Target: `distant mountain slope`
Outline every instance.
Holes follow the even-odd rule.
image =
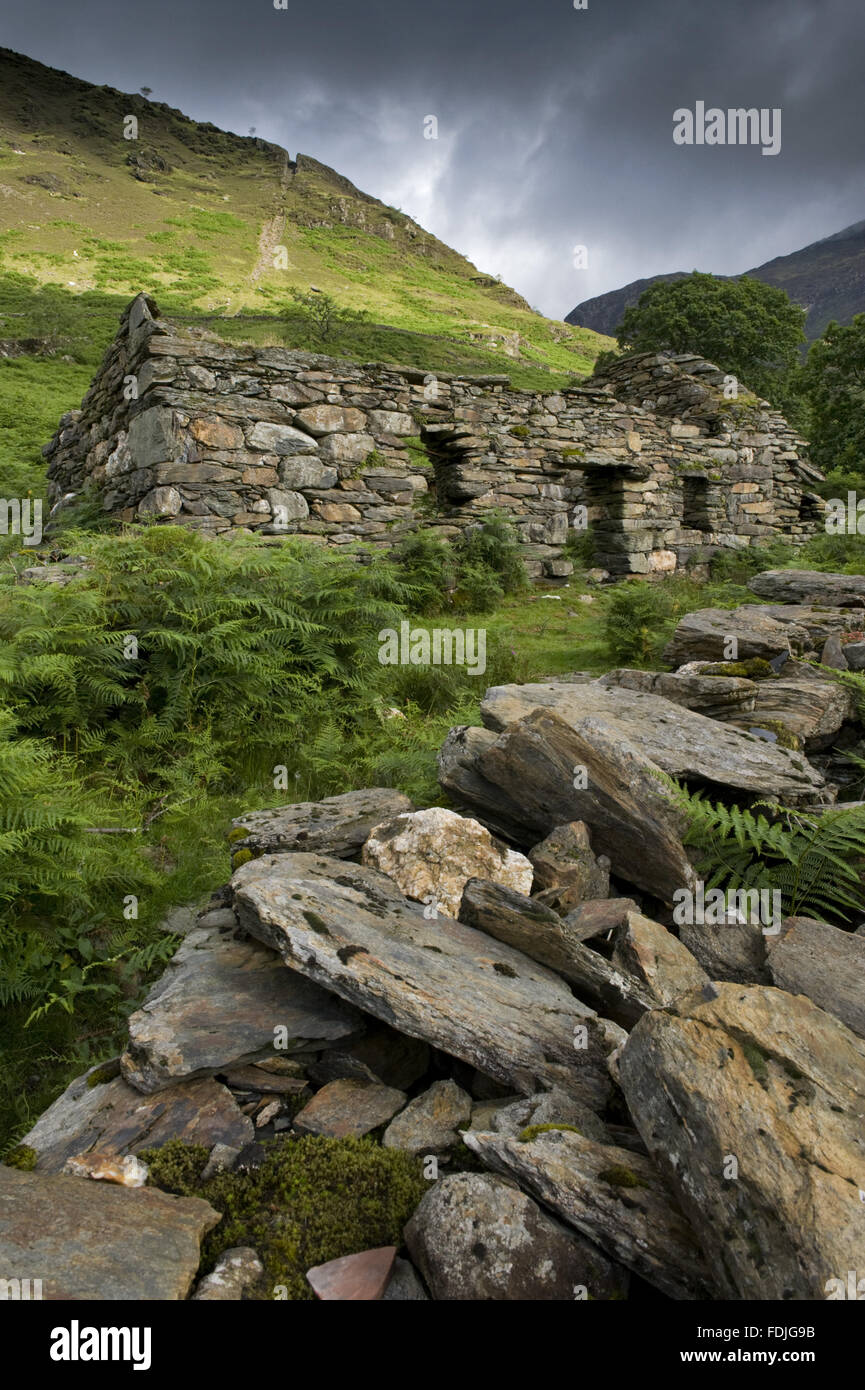
[[[787,256],[778,257],[744,273],[786,291],[793,300],[807,309],[806,334],[810,341],[819,336],[831,319],[847,324],[855,314],[865,312],[865,221],[861,221]],[[644,290],[655,281],[681,279],[686,272],[677,272],[635,281],[619,289],[585,301],[567,315],[566,322],[613,336],[626,308],[636,303]]]
[[[254,137],[241,137],[192,120],[169,106],[81,80],[0,48],[0,256],[3,270],[70,289],[128,296],[147,289],[168,309],[221,314],[275,314],[296,289],[322,289],[345,308],[367,311],[372,324],[445,339],[501,359],[493,368],[506,371],[511,360],[559,371],[587,372],[604,344],[592,334],[536,315],[518,293],[485,274],[401,212],[358,190],[348,179],[309,156],[290,157],[281,147]],[[13,335],[15,325],[0,323],[0,338]],[[124,138],[134,125],[137,120],[137,138]]]

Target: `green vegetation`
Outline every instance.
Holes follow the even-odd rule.
[[[688,820],[684,844],[696,847],[700,857],[697,869],[705,878],[706,888],[731,892],[780,891],[784,916],[803,915],[831,922],[848,921],[851,912],[865,911],[865,887],[862,880],[862,867],[865,862],[865,807],[859,806],[809,813],[762,801],[750,809],[709,802],[702,792],[690,792],[673,779],[662,775],[661,779]]]
[[[0,246],[6,271],[81,297],[117,297],[122,304],[144,289],[169,313],[224,320],[238,337],[321,348],[324,340],[306,310],[314,298],[341,306],[326,337],[328,349],[364,360],[387,360],[437,371],[512,372],[516,383],[554,388],[571,375],[586,376],[608,338],[540,316],[510,289],[425,231],[410,216],[360,191],[341,175],[305,155],[292,162],[280,147],[197,123],[162,103],[89,84],[4,51],[0,56],[0,123],[6,136],[2,155],[4,185],[11,191]],[[25,336],[8,316],[0,293],[0,336]],[[138,118],[138,139],[124,139],[126,116]],[[280,316],[293,295],[298,296],[290,323]],[[38,130],[31,116],[34,89],[39,94]]]
[[[581,1134],[581,1130],[574,1125],[562,1123],[546,1123],[529,1126],[522,1130],[518,1137],[518,1143],[531,1143],[538,1135],[552,1131],[560,1131]]]
[[[792,302],[786,292],[745,276],[731,281],[696,271],[680,280],[655,282],[642,293],[638,304],[627,309],[617,332],[618,347],[630,351],[697,352],[737,378],[740,384],[781,406],[791,396],[791,377],[798,365],[800,345],[804,342],[805,310]]]
[[[629,1168],[623,1165],[616,1165],[598,1173],[598,1179],[616,1187],[630,1189],[649,1186],[648,1184]]]
[[[840,497],[846,502],[848,490],[863,492],[865,483],[865,314],[858,314],[846,327],[832,321],[810,349],[804,370],[804,385],[811,406],[810,452],[815,465],[826,473],[826,482],[820,489],[825,497]]]
[[[224,1217],[203,1242],[201,1273],[209,1273],[222,1251],[237,1246],[252,1246],[260,1254],[266,1277],[256,1296],[260,1299],[312,1300],[314,1296],[305,1274],[308,1269],[337,1258],[386,1245],[402,1246],[402,1230],[427,1189],[420,1160],[399,1150],[384,1149],[369,1138],[335,1140],[316,1135],[273,1141],[260,1167],[219,1174],[203,1182],[201,1176],[209,1155],[206,1147],[171,1141],[157,1150],[144,1150],[140,1156],[150,1165],[150,1183],[173,1194],[204,1198]]]

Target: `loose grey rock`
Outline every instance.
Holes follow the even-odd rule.
[[[477,821],[443,807],[432,807],[421,811],[404,813],[373,828],[362,850],[362,862],[386,873],[408,898],[430,904],[438,911],[457,917],[464,886],[470,878],[487,879],[528,893],[532,887],[533,867],[524,856],[495,840],[487,829]]]
[[[701,990],[711,980],[693,955],[675,936],[660,924],[636,912],[629,913],[616,933],[612,960],[614,965],[639,980],[654,1006],[663,1007],[694,990]]]
[[[525,1142],[505,1136],[467,1132],[464,1141],[487,1165],[517,1181],[548,1208],[609,1255],[676,1300],[692,1300],[711,1296],[712,1281],[697,1240],[659,1171],[650,1160],[628,1150],[612,1147],[566,1130],[548,1130]]]
[[[443,1155],[453,1149],[459,1141],[458,1128],[469,1124],[472,1113],[472,1098],[451,1080],[434,1082],[425,1092],[413,1100],[391,1121],[382,1139],[383,1147],[400,1149],[415,1154]]]
[[[388,877],[374,870],[312,855],[275,855],[248,862],[234,874],[235,907],[246,930],[281,952],[289,965],[372,1014],[470,1064],[508,1086],[529,1093],[555,1082],[596,1108],[603,1108],[610,1091],[605,1058],[616,1042],[611,1025],[577,1002],[561,980],[523,955],[446,916],[427,921],[420,906],[405,900]]]
[[[554,1087],[551,1091],[520,1099],[497,1110],[491,1117],[486,1129],[504,1136],[517,1138],[527,1128],[541,1125],[565,1125],[573,1127],[586,1137],[601,1143],[611,1144],[610,1132],[605,1124],[594,1112]],[[482,1131],[483,1126],[473,1123],[471,1128]]]
[[[137,1153],[144,1148],[161,1146],[173,1138],[211,1148],[218,1143],[240,1149],[253,1138],[252,1122],[242,1114],[228,1088],[210,1079],[197,1079],[176,1084],[156,1095],[144,1096],[119,1077],[93,1084],[101,1069],[95,1066],[73,1082],[41,1116],[21,1142],[37,1152],[36,1171],[59,1174],[68,1159],[94,1152],[118,1154]]]
[[[730,713],[717,716],[741,729],[764,726],[770,729],[779,722],[807,752],[822,750],[832,743],[845,722],[856,718],[856,705],[853,692],[820,670],[797,661],[787,661],[781,677],[754,682],[756,694],[749,714]]]
[[[769,983],[770,978],[766,965],[766,938],[761,925],[749,922],[726,922],[722,924],[703,923],[681,924],[679,928],[679,940],[703,969],[710,980],[730,981],[748,984]]]
[[[0,1165],[0,1267],[11,1277],[42,1279],[43,1298],[59,1301],[174,1301],[186,1299],[200,1263],[200,1239],[218,1224],[221,1215],[201,1199],[170,1196],[153,1188],[128,1189],[77,1178],[22,1171]]]
[[[246,848],[255,853],[317,852],[338,858],[352,858],[358,854],[374,826],[401,813],[412,811],[412,803],[404,794],[389,788],[370,788],[330,797],[318,802],[303,802],[264,811],[249,812],[233,821],[233,827],[248,829],[247,837],[233,841],[234,850]]]
[[[676,890],[691,885],[695,875],[680,838],[684,827],[682,815],[659,776],[660,769],[646,757],[640,745],[626,737],[622,730],[601,718],[585,718],[576,729],[555,711],[538,708],[504,731],[477,759],[482,778],[519,804],[524,839],[533,842],[563,822],[580,819],[590,826],[595,848],[609,857],[614,874],[670,903]]]
[[[232,1247],[221,1254],[212,1272],[201,1280],[193,1296],[193,1301],[240,1301],[257,1286],[264,1276],[264,1267],[256,1251],[250,1247]]]
[[[609,891],[609,861],[603,856],[599,859],[593,854],[589,829],[583,822],[574,822],[557,827],[541,842],[529,851],[528,857],[534,869],[533,894],[562,916],[583,902],[607,898]]]
[[[823,785],[823,777],[798,754],[751,737],[655,694],[596,683],[578,686],[553,682],[536,685],[491,687],[480,707],[485,725],[500,731],[539,708],[556,712],[577,732],[585,732],[588,717],[615,735],[631,741],[640,749],[644,757],[673,777],[761,795],[769,795],[787,800],[813,799]],[[580,817],[588,822],[595,851],[606,852],[589,817]],[[489,750],[479,757],[479,772],[488,777]]]
[[[644,1016],[632,1032],[618,1062],[621,1082],[632,1116],[653,1157],[675,1191],[702,1244],[720,1297],[743,1299],[823,1300],[828,1280],[858,1267],[863,1249],[861,1190],[865,1190],[865,1041],[807,999],[772,988],[721,983],[713,1001],[691,998]]]
[[[705,676],[696,671],[681,670],[671,673],[622,668],[610,672],[600,678],[598,683],[605,688],[616,687],[654,694],[689,709],[695,710],[709,718],[718,718],[753,709],[758,688],[757,682],[741,677]]]
[[[610,898],[603,900],[584,902],[571,911],[564,919],[565,926],[571,938],[580,941],[590,940],[594,937],[611,933],[626,919],[628,913],[638,911],[637,903],[631,898]]]
[[[806,996],[822,1009],[832,1014],[861,1037],[865,1037],[865,938],[801,915],[784,919],[779,936],[767,937],[768,969],[774,984],[792,994]]]
[[[218,1174],[232,1171],[236,1164],[242,1149],[222,1143],[218,1143],[213,1146],[202,1174],[202,1182]]]
[[[269,1054],[283,1041],[289,1043],[285,1051],[314,1050],[362,1032],[364,1024],[359,1013],[285,966],[281,958],[241,931],[232,915],[233,928],[200,925],[189,932],[158,982],[129,1020],[129,1043],[121,1061],[124,1078],[141,1091],[151,1092],[172,1084],[177,1079],[215,1074]]]
[[[584,1289],[592,1299],[624,1298],[629,1280],[625,1272],[584,1239],[567,1231],[515,1186],[497,1177],[485,1174],[463,1173],[441,1178],[424,1197],[405,1229],[405,1239],[413,1259],[435,1300],[516,1301],[528,1300],[573,1301]]]
[[[833,633],[826,640],[821,651],[820,660],[822,665],[842,670],[847,670],[847,663],[839,636]]]
[[[780,603],[816,605],[827,607],[865,607],[865,577],[853,575],[789,569],[762,572],[750,580],[747,587],[761,598]]]
[[[381,1301],[428,1301],[428,1296],[416,1271],[409,1261],[397,1257],[394,1262],[393,1274]]]
[[[360,1137],[385,1124],[406,1104],[405,1093],[378,1083],[352,1079],[344,1079],[331,1082],[316,1093],[303,1109],[294,1116],[294,1127],[299,1133],[324,1135],[331,1138]]]
[[[789,656],[809,649],[811,645],[807,629],[790,620],[781,621],[765,613],[759,605],[747,605],[731,610],[707,608],[694,611],[683,616],[663,653],[664,661],[677,668],[694,661],[719,662],[730,658],[730,638],[735,639],[734,660],[757,658],[769,660],[782,654]]]

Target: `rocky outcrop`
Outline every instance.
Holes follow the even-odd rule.
[[[513,837],[528,845],[563,824],[580,819],[590,826],[595,848],[609,858],[613,874],[671,903],[674,891],[693,882],[693,870],[681,842],[681,817],[659,776],[660,769],[645,756],[641,746],[627,739],[622,731],[601,718],[585,717],[576,729],[556,711],[538,708],[498,736],[485,739],[467,778],[462,775],[463,764],[445,754],[440,761],[441,784],[463,803],[470,802],[480,786],[479,815],[490,802],[507,807],[509,820],[513,814]]]
[[[832,1014],[861,1037],[865,1037],[865,938],[810,918],[798,916],[785,919],[777,936],[767,938],[767,962],[772,981],[780,988],[792,994],[805,995],[822,1009]]]
[[[797,754],[717,723],[652,693],[592,684],[552,683],[537,685],[491,687],[480,708],[485,725],[500,732],[535,709],[552,710],[581,734],[588,719],[604,727],[611,739],[618,735],[640,746],[644,757],[671,776],[791,801],[814,798],[823,786],[823,777]],[[482,769],[490,763],[489,752],[478,759]]]
[[[609,891],[609,860],[604,856],[598,857],[592,852],[589,828],[582,822],[574,822],[556,828],[546,839],[531,849],[528,857],[534,869],[533,889],[537,900],[551,907],[560,914],[565,914],[584,902],[607,898]]]
[[[413,809],[409,798],[397,791],[385,788],[370,788],[326,798],[319,802],[302,802],[265,811],[249,812],[233,821],[232,847],[236,854],[246,850],[253,854],[289,852],[317,852],[340,858],[356,858],[375,825]]]
[[[676,1300],[708,1297],[712,1282],[699,1243],[654,1164],[637,1154],[602,1144],[564,1127],[512,1138],[468,1131],[465,1144],[498,1172],[515,1179],[551,1211],[609,1255]]]
[[[772,988],[719,984],[712,1000],[693,999],[644,1015],[631,1034],[619,1060],[620,1081],[639,1132],[697,1230],[721,1297],[744,1299],[825,1299],[827,1282],[861,1263],[862,1225],[860,1190],[865,1190],[865,1041],[807,999]]]
[[[808,630],[794,621],[767,615],[760,606],[747,605],[733,610],[703,609],[686,614],[680,621],[673,636],[664,651],[664,659],[672,666],[681,666],[695,661],[718,662],[726,660],[747,661],[755,658],[771,661],[782,655],[788,657],[808,650],[811,644]]]
[[[199,926],[188,933],[160,980],[129,1020],[129,1043],[121,1062],[124,1078],[140,1091],[152,1092],[183,1078],[212,1075],[228,1067],[273,1054],[277,1028],[285,1029],[286,1051],[313,1051],[363,1031],[362,1015],[298,975],[285,970],[280,957],[239,931],[232,913],[230,926]]]
[[[813,605],[831,608],[855,608],[862,609],[865,605],[865,577],[856,575],[845,575],[803,570],[766,570],[749,581],[747,586],[761,599],[783,604]]]
[[[94,1067],[73,1082],[40,1117],[21,1142],[36,1155],[36,1170],[47,1173],[60,1173],[68,1160],[93,1152],[121,1154],[159,1146],[174,1138],[212,1148],[218,1142],[240,1149],[253,1138],[253,1126],[226,1087],[212,1080],[185,1081],[164,1094],[143,1096],[115,1073],[112,1079],[103,1080],[104,1067]]]

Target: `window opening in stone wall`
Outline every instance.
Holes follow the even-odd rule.
[[[682,522],[685,529],[708,531],[712,529],[708,510],[708,497],[709,491],[708,478],[697,476],[685,476],[682,481],[682,493],[683,501]]]

